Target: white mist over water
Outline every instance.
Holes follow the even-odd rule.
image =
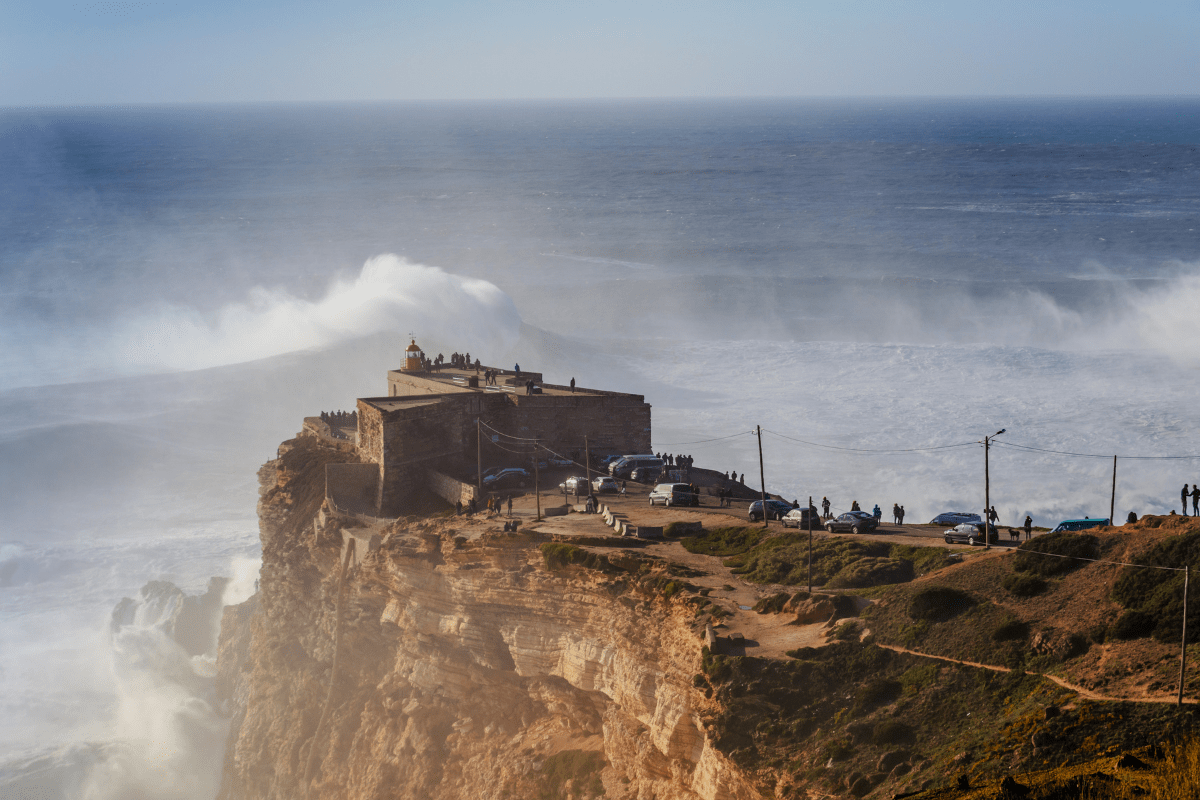
[[[6,392],[0,452],[11,485],[47,486],[47,508],[5,521],[0,544],[0,616],[6,648],[0,655],[4,719],[19,720],[0,740],[0,789],[44,788],[52,797],[210,799],[215,788],[227,722],[209,701],[212,655],[188,655],[168,633],[173,606],[143,599],[128,623],[108,633],[113,607],[121,596],[136,598],[148,580],[169,580],[195,596],[213,575],[231,576],[226,603],[252,593],[257,565],[254,471],[309,413],[352,406],[355,397],[379,394],[411,331],[426,349],[466,349],[501,367],[513,358],[543,371],[548,380],[640,393],[654,406],[655,449],[695,454],[701,467],[744,472],[756,484],[757,448],[748,431],[763,425],[768,489],[790,498],[828,495],[836,506],[902,503],[917,522],[946,509],[977,509],[982,503],[982,454],[977,446],[919,454],[863,455],[800,444],[779,435],[835,447],[894,448],[971,442],[1006,426],[1008,441],[1053,449],[1150,455],[1200,452],[1194,403],[1200,380],[1187,340],[1198,341],[1189,305],[1200,296],[1200,280],[1188,273],[1159,288],[1136,292],[1095,319],[1032,291],[1026,301],[961,309],[963,325],[982,319],[969,340],[921,308],[886,308],[894,319],[909,319],[916,342],[906,343],[901,324],[877,341],[720,336],[738,327],[741,311],[704,317],[704,338],[630,338],[627,327],[584,339],[523,329],[518,304],[501,287],[382,255],[311,303],[267,289],[209,316],[178,309],[125,322],[94,343],[92,367],[109,364],[115,374],[167,368],[186,371],[172,377]],[[1031,513],[1040,525],[1068,516],[1106,514],[1110,463],[1018,451],[997,446],[992,452],[993,499],[1006,523]],[[1118,514],[1165,512],[1175,495],[1180,465],[1196,473],[1195,462],[1128,462],[1118,475]],[[667,297],[642,289],[667,327],[691,324]],[[577,320],[609,310],[613,297],[597,291],[570,308]],[[78,465],[80,444],[108,456]],[[74,464],[69,492],[57,484],[63,464]],[[88,426],[100,421],[115,432],[107,439]],[[112,496],[128,480],[139,493]],[[125,456],[106,448],[136,441]],[[732,439],[687,444],[733,433]]]
[[[282,288],[255,287],[244,302],[231,303],[210,314],[176,304],[144,309],[99,328],[48,327],[35,331],[12,331],[0,324],[0,388],[71,382],[167,371],[195,370],[247,362],[313,348],[326,348],[376,333],[418,331],[427,339],[489,343],[505,351],[516,341],[521,320],[510,297],[487,281],[449,274],[439,268],[413,263],[389,253],[369,259],[356,277],[334,279],[323,296],[316,300],[300,299]]]
[[[93,339],[83,353],[58,353],[59,364],[102,375],[101,383],[21,388],[0,393],[0,499],[9,511],[0,525],[0,719],[0,796],[64,798],[206,800],[215,794],[229,721],[211,702],[216,636],[189,652],[179,641],[183,596],[147,581],[166,581],[197,597],[212,576],[226,576],[222,603],[239,603],[255,591],[259,562],[255,471],[300,427],[303,416],[353,406],[355,397],[383,394],[386,370],[397,366],[411,329],[421,342],[503,356],[518,339],[521,322],[511,298],[494,285],[386,255],[370,259],[356,278],[333,281],[321,299],[310,302],[264,288],[208,317],[180,308],[132,317]],[[129,378],[120,375],[174,369],[171,375]],[[122,596],[135,601],[121,604],[119,625],[111,621]],[[208,616],[219,615],[222,602],[214,602]],[[33,373],[16,374],[17,384]]]

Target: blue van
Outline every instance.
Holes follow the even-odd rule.
[[[1106,518],[1085,518],[1083,519],[1075,519],[1065,520],[1059,523],[1050,533],[1070,531],[1072,532],[1085,530],[1096,527],[1107,526],[1110,524],[1110,520]]]

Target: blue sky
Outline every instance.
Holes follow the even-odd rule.
[[[87,0],[0,0],[0,105],[484,98],[711,96],[1132,95],[1200,93],[1200,2],[1021,1],[823,0],[816,2],[639,0],[480,2],[476,0],[300,2],[265,0],[91,2]]]

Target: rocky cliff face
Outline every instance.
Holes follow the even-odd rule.
[[[260,473],[263,562],[259,595],[244,607],[228,608],[222,630],[219,684],[235,715],[220,797],[230,800],[258,798],[502,798],[507,797],[750,798],[759,796],[733,764],[710,745],[703,722],[711,703],[692,681],[701,668],[701,643],[692,605],[640,590],[599,570],[546,569],[535,537],[484,532],[448,521],[402,520],[378,531],[379,547],[347,554],[345,523],[320,514],[325,464],[354,458],[304,437],[288,443]]]

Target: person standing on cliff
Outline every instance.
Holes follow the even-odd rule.
[[[1197,484],[1193,484],[1191,493],[1193,510],[1193,516],[1200,516],[1200,488],[1197,488]]]
[[[576,385],[574,377],[571,377],[569,385],[570,387],[570,391],[574,394]]]
[[[1188,484],[1185,482],[1181,491],[1182,514],[1186,516],[1188,515],[1187,508],[1187,502],[1189,494],[1188,488]]]
[[[1028,541],[1031,537],[1032,530],[1032,526],[1033,522],[1031,516],[1027,515],[1024,522],[1025,539]]]
[[[823,511],[823,519],[830,519],[830,508],[831,504],[827,497],[828,496],[824,496],[821,502],[821,504]]]

